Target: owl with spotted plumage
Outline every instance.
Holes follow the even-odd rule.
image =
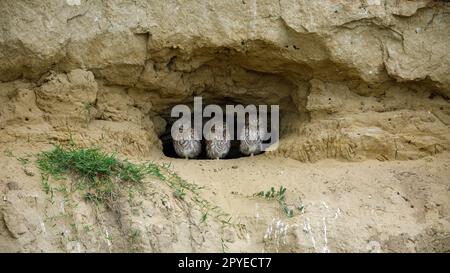
[[[177,131],[176,129],[173,138],[173,146],[176,153],[179,157],[189,159],[196,158],[201,152],[202,145],[198,134],[195,129],[190,127],[183,123]]]
[[[225,123],[221,124],[216,124],[212,126],[210,131],[206,133],[205,137],[206,139],[206,153],[208,157],[212,159],[218,159],[226,157],[231,147],[230,136]]]
[[[261,131],[259,128],[258,119],[246,118],[244,126],[241,132],[240,148],[240,152],[245,155],[253,156],[253,155],[261,153],[262,147]]]

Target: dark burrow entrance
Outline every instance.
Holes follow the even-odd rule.
[[[173,142],[171,134],[171,130],[173,123],[178,119],[176,118],[170,117],[170,108],[168,113],[160,116],[166,121],[166,125],[164,133],[160,135],[163,147],[163,152],[165,156],[173,158],[180,158],[176,153],[173,146]],[[246,155],[240,152],[240,140],[238,140],[238,133],[237,116],[238,115],[234,114],[234,134],[231,141],[231,147],[229,153],[223,159],[234,159],[242,157],[249,157],[249,155]],[[194,159],[200,159],[202,160],[209,159],[206,154],[206,144],[204,139],[202,139],[202,150],[199,156]],[[223,111],[223,120],[226,120],[225,105],[220,105]],[[268,123],[268,129],[270,132],[270,110],[267,115]],[[203,117],[203,127],[207,121],[213,117],[207,118]],[[264,140],[263,143],[269,143],[270,139],[268,140]],[[263,151],[255,156],[260,155],[265,152]],[[236,105],[239,104],[232,103],[228,103],[231,104]],[[254,106],[258,108],[258,104]]]
[[[212,104],[219,105],[224,110],[226,105],[240,105],[244,106],[253,105],[257,107],[264,105],[268,106],[275,105],[279,106],[279,139],[297,129],[295,125],[308,119],[305,109],[309,87],[309,70],[301,68],[301,74],[291,72],[292,67],[285,66],[285,60],[266,56],[267,45],[255,43],[255,54],[230,48],[203,48],[186,56],[178,50],[164,53],[156,63],[154,82],[149,82],[151,107],[150,117],[155,119],[156,128],[163,147],[164,156],[178,158],[173,147],[171,132],[172,124],[177,120],[170,117],[172,107],[179,104],[187,105],[192,111],[195,97],[202,97],[203,108]],[[240,140],[233,140],[231,144],[231,148],[225,159],[232,159],[246,156],[239,151]],[[198,159],[207,159],[204,140],[202,151]],[[235,139],[238,133],[235,127],[234,134]],[[204,125],[208,120],[203,120]]]

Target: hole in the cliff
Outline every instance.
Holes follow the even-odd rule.
[[[176,153],[173,146],[173,142],[171,134],[171,130],[173,123],[178,119],[170,117],[170,111],[160,116],[166,121],[166,125],[164,133],[160,135],[160,140],[162,141],[163,149],[163,154],[168,157],[175,158],[180,158]],[[234,134],[231,141],[230,140],[231,147],[227,155],[223,159],[234,159],[244,157],[250,157],[240,152],[240,140],[238,140],[237,116],[238,115],[234,114]],[[223,98],[220,103],[214,102],[221,106],[224,112],[223,117],[224,122],[226,119],[225,109],[224,105],[229,104],[235,105],[240,103],[236,103],[230,98]],[[200,160],[208,159],[206,152],[206,144],[204,139],[202,139],[202,150],[199,156],[194,159],[202,159]],[[203,117],[203,127],[210,118],[207,118]],[[268,121],[271,119],[269,110],[267,117]],[[265,152],[263,151],[254,156],[262,155]],[[268,131],[272,130],[271,129],[270,121],[268,127]],[[266,140],[262,143],[269,143],[271,140]],[[226,101],[231,103],[223,103]]]
[[[171,134],[171,129],[173,124],[177,119],[170,116],[170,112],[173,107],[168,107],[165,111],[161,112],[158,116],[166,121],[164,133],[163,131],[159,137],[162,143],[164,156],[173,158],[180,158],[175,151]],[[230,140],[231,147],[227,155],[223,159],[234,159],[242,157],[248,157],[250,156],[240,152],[240,141],[237,137],[238,128],[237,115],[235,112],[233,118],[234,122],[234,134],[231,141]],[[248,103],[241,103],[233,98],[231,97],[220,97],[222,98],[205,99],[203,102],[203,108],[207,105],[214,104],[221,106],[223,113],[224,122],[227,118],[225,105],[237,105],[241,104],[245,107]],[[194,159],[208,159],[206,152],[206,143],[204,139],[202,139],[202,150],[199,156]],[[268,110],[267,117],[268,122],[267,129],[270,133],[272,127],[270,123],[271,114]],[[203,127],[210,118],[203,117]],[[181,103],[189,106],[193,110],[192,102]],[[263,152],[253,155],[256,156],[261,155],[265,152]],[[269,143],[271,140],[266,140],[262,143]],[[258,108],[258,102],[253,104]],[[280,112],[280,122],[282,115]],[[175,104],[171,106],[177,105]]]
[[[284,72],[281,68],[274,71],[266,66],[267,62],[260,62],[261,58],[247,55],[230,48],[203,49],[189,57],[184,56],[176,50],[169,56],[164,56],[164,62],[154,63],[153,66],[164,75],[173,75],[173,78],[169,76],[154,80],[151,75],[146,78],[152,88],[149,98],[152,102],[151,109],[149,115],[155,119],[156,128],[163,147],[162,151],[166,157],[179,158],[174,149],[170,131],[175,120],[170,117],[172,107],[179,104],[186,105],[193,110],[194,97],[203,97],[203,107],[213,104],[220,105],[224,110],[226,105],[253,105],[257,106],[264,105],[279,105],[280,128],[279,136],[280,140],[310,118],[305,110],[308,85],[296,75]],[[247,156],[241,153],[239,148],[240,140],[232,140],[230,152],[224,159],[232,159]],[[204,140],[202,150],[198,159],[207,159]],[[286,48],[298,48],[298,44],[294,45],[290,44]],[[237,139],[237,132],[235,128],[233,139]],[[247,41],[241,41],[241,44],[247,46]],[[172,83],[173,79],[180,79],[177,83]],[[207,120],[203,120],[204,125]]]

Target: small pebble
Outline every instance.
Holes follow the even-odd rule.
[[[23,169],[25,174],[28,176],[34,176],[35,174],[31,171],[25,168]]]

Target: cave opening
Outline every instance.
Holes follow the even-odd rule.
[[[192,112],[195,97],[201,97],[203,101],[203,108],[208,105],[217,105],[221,107],[226,121],[226,105],[241,105],[245,107],[253,104],[257,108],[263,105],[268,107],[267,120],[271,120],[270,112],[271,106],[275,105],[279,107],[279,133],[278,140],[282,140],[283,136],[297,129],[292,127],[308,119],[305,108],[308,89],[306,82],[301,80],[297,77],[280,69],[261,69],[261,67],[274,65],[267,63],[263,65],[256,62],[259,58],[238,54],[233,54],[228,50],[213,53],[209,52],[185,57],[181,54],[170,58],[170,65],[159,68],[158,73],[165,75],[174,75],[170,82],[164,85],[160,84],[153,86],[152,109],[149,116],[159,120],[157,132],[162,144],[162,152],[166,157],[179,158],[174,149],[171,134],[171,127],[177,119],[170,116],[172,107],[179,104],[188,106]],[[233,159],[248,156],[239,152],[240,140],[237,140],[236,116],[234,116],[234,134],[232,138],[230,151],[224,159]],[[207,159],[204,138],[202,144],[202,153],[195,159]],[[271,131],[271,124],[267,123],[267,131]],[[203,126],[209,119],[203,119]],[[262,143],[272,142],[267,140]],[[165,77],[157,77],[165,80]]]
[[[240,141],[238,138],[238,117],[237,113],[230,114],[226,112],[226,105],[241,105],[245,108],[249,104],[243,104],[232,98],[220,98],[222,99],[208,100],[202,105],[202,113],[206,106],[211,104],[218,105],[222,110],[223,114],[222,118],[227,124],[228,128],[231,126],[229,122],[226,122],[231,120],[234,128],[230,142],[230,149],[226,156],[221,160],[231,159],[235,159],[243,157],[251,157],[245,154],[240,151]],[[171,134],[171,127],[178,118],[170,117],[170,110],[159,116],[165,120],[165,128],[163,133],[159,137],[162,143],[163,153],[166,157],[175,158],[180,158],[175,151]],[[202,146],[201,153],[193,159],[201,160],[205,160],[209,159],[206,153],[206,140],[202,137],[201,144]],[[271,112],[267,111],[267,131],[272,131],[271,120]],[[210,117],[202,117],[202,130],[205,126],[205,123],[214,118],[214,114]],[[272,139],[266,139],[261,142],[265,144],[269,143]],[[253,156],[263,155],[266,151],[262,151]],[[192,110],[192,103],[189,105]],[[191,117],[191,122],[193,122],[193,117]],[[255,105],[257,109],[259,105]],[[227,113],[229,116],[227,119]],[[260,114],[258,110],[258,115]]]

